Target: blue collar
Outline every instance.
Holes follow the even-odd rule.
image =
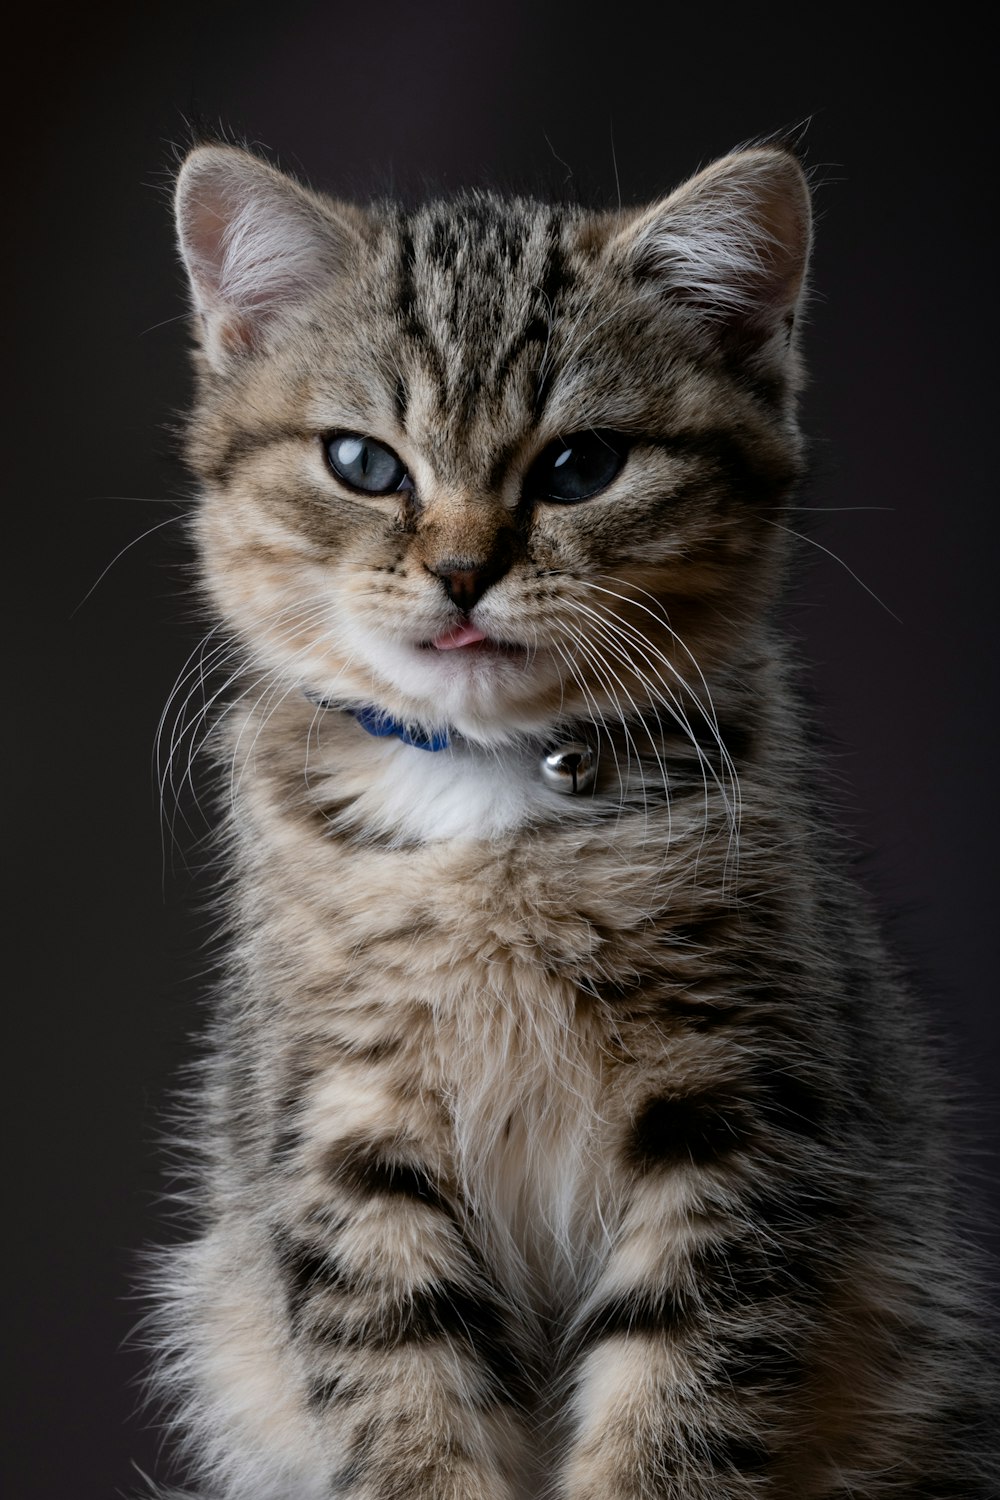
[[[415,725],[409,725],[396,719],[381,709],[369,705],[344,710],[352,715],[359,724],[368,734],[378,738],[395,737],[407,745],[427,751],[436,752],[448,748],[450,744],[448,731],[427,735]],[[341,707],[333,699],[327,699],[305,688],[303,695],[320,709],[335,709]]]
[[[392,717],[384,711],[370,705],[349,710],[362,728],[373,737],[396,737],[407,745],[435,753],[449,747],[450,739],[447,731],[429,735],[425,733],[415,725],[408,725]]]

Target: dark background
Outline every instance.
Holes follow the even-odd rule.
[[[996,568],[994,287],[992,89],[985,39],[962,29],[962,8],[924,32],[870,9],[605,4],[599,9],[513,0],[497,11],[449,3],[247,4],[41,13],[9,53],[7,86],[24,88],[24,107],[6,118],[4,168],[18,265],[6,279],[5,313],[21,333],[8,366],[16,470],[6,503],[7,693],[5,848],[12,952],[5,1014],[12,1109],[5,1150],[14,1296],[6,1494],[64,1500],[122,1495],[158,1463],[156,1425],[137,1413],[143,1364],[133,1283],[138,1249],[178,1232],[165,1218],[164,1112],[209,985],[202,853],[188,836],[164,861],[150,760],[158,714],[198,633],[187,601],[182,523],[186,485],[169,426],[188,395],[183,284],[173,251],[168,203],[171,165],[195,118],[266,146],[317,185],[345,195],[488,184],[629,203],[657,195],[715,155],[754,135],[804,126],[803,150],[819,186],[805,422],[814,442],[803,564],[791,612],[832,749],[836,794],[858,839],[863,871],[956,1059],[978,1146],[965,1155],[984,1199],[993,1191],[1000,1047],[994,1002],[996,809],[993,574]]]

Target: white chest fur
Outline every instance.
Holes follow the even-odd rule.
[[[492,839],[534,822],[573,816],[568,799],[544,784],[539,755],[535,750],[507,746],[495,751],[457,741],[441,751],[425,751],[394,738],[374,739],[351,725],[340,743],[337,768],[330,781],[339,796],[353,801],[352,820],[400,842],[437,843],[453,839]]]

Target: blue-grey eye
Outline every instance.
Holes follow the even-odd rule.
[[[406,468],[396,454],[372,438],[350,433],[341,433],[325,441],[327,458],[333,472],[350,487],[364,493],[381,495],[412,487]]]
[[[590,498],[606,488],[623,468],[628,450],[628,441],[622,435],[608,431],[589,431],[561,438],[548,445],[531,467],[525,490],[529,497],[564,504],[573,504]]]

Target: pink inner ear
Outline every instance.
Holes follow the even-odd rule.
[[[207,287],[217,291],[222,282],[222,269],[225,258],[225,237],[229,216],[224,212],[221,198],[211,196],[212,182],[205,181],[195,185],[180,209],[180,230],[183,248],[193,274],[203,277]]]
[[[783,309],[791,307],[797,299],[804,275],[810,239],[810,223],[807,200],[802,199],[801,192],[788,192],[788,184],[775,181],[771,191],[762,194],[758,204],[757,220],[761,262],[761,295],[774,306]]]
[[[321,279],[327,259],[321,218],[305,192],[256,159],[235,150],[209,147],[195,152],[182,170],[177,189],[177,216],[180,241],[196,302],[203,319],[207,352],[237,353],[252,347],[264,327],[279,311],[301,299]]]

